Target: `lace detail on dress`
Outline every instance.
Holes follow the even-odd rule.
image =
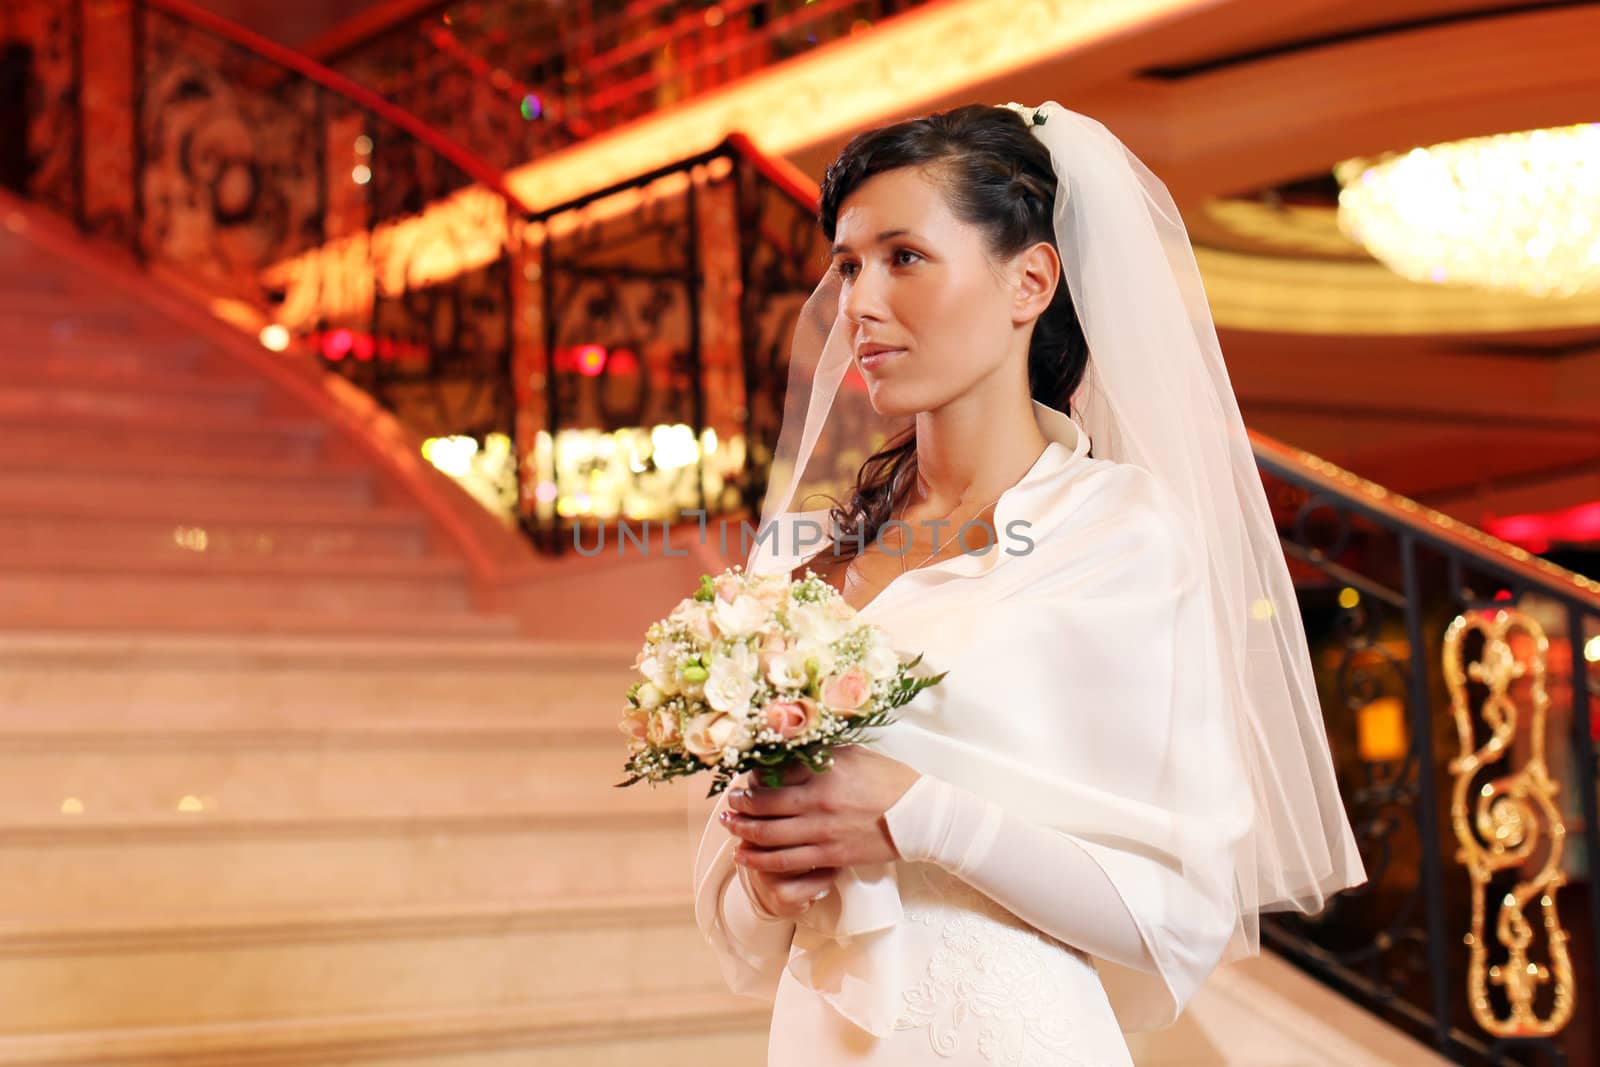
[[[927,1027],[930,1044],[938,1055],[949,1057],[960,1051],[963,1024],[970,1016],[975,1020],[977,1049],[986,1061],[1005,1067],[1090,1067],[1074,1051],[1069,1021],[1072,1007],[1059,974],[1049,964],[1044,953],[1059,949],[1072,950],[1036,930],[963,881],[928,863],[914,863],[901,866],[904,920],[940,930],[939,941],[927,963],[927,977],[901,994],[907,1009],[896,1019],[896,1029]]]

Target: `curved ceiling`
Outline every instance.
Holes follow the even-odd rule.
[[[909,114],[976,100],[1056,100],[1105,122],[1168,184],[1191,232],[1239,398],[1251,425],[1474,523],[1509,513],[1555,509],[1600,498],[1600,298],[1547,301],[1412,283],[1393,274],[1339,234],[1333,220],[1335,162],[1471,136],[1600,120],[1600,4],[1457,0],[1225,0],[1139,27],[1066,56],[918,102]],[[794,156],[803,168],[819,174],[849,131]]]

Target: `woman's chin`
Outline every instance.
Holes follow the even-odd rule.
[[[908,395],[907,391],[887,382],[869,382],[868,389],[869,400],[875,412],[882,417],[891,418],[916,414],[925,408]]]

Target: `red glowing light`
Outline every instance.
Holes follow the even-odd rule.
[[[575,370],[582,375],[590,377],[598,376],[605,368],[609,354],[603,345],[585,344],[570,347],[558,354],[558,364],[565,368]]]
[[[1538,514],[1526,514],[1488,520],[1483,524],[1486,531],[1501,539],[1535,552],[1547,551],[1552,543],[1582,544],[1600,542],[1600,500],[1558,511]]]
[[[324,355],[330,360],[336,362],[341,360],[350,353],[354,342],[354,334],[348,329],[340,328],[323,335],[322,346]]]

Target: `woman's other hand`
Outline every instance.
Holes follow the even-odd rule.
[[[740,863],[736,868],[745,892],[753,902],[757,913],[770,920],[796,920],[817,900],[827,893],[837,870],[833,868],[822,868],[800,875],[772,874],[754,870]]]

